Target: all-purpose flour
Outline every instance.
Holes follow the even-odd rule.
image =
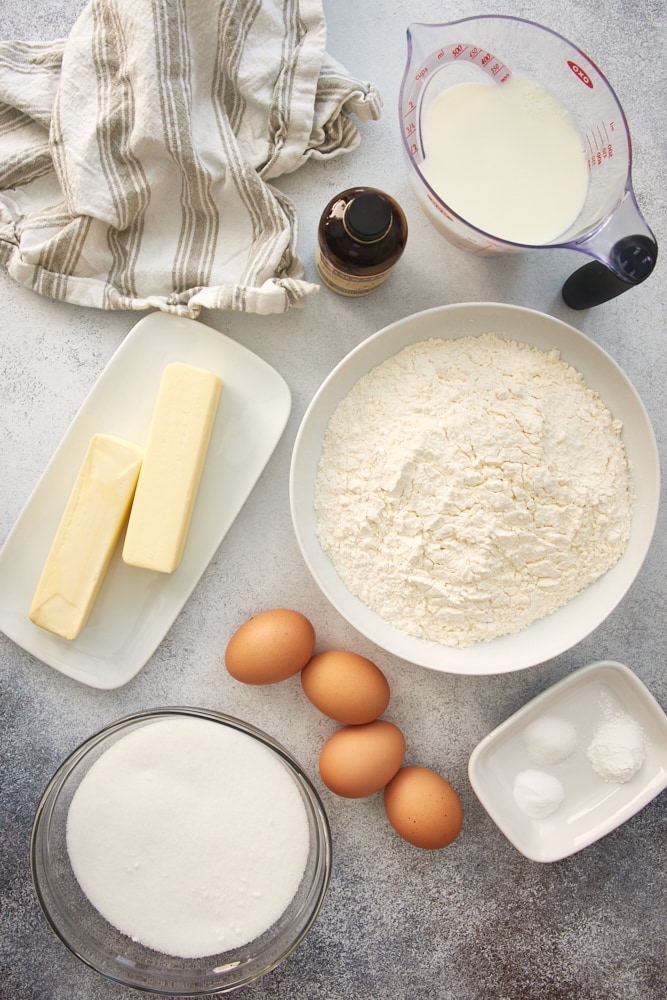
[[[568,602],[615,564],[625,549],[631,525],[632,489],[620,425],[580,374],[553,350],[548,352],[489,334],[452,340],[432,339],[408,346],[363,376],[335,409],[326,431],[316,480],[315,499],[319,540],[349,589],[387,621],[410,634],[453,646],[464,646],[515,633]]]

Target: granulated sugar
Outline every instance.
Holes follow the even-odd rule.
[[[306,864],[309,847],[308,819],[295,783],[270,750],[243,733],[207,720],[177,717],[154,723],[123,736],[94,763],[75,793],[68,813],[67,848],[76,878],[92,904],[116,928],[143,945],[174,956],[196,958],[239,947],[259,936],[281,916],[298,889]]]
[[[629,538],[632,503],[631,481],[619,423],[581,375],[554,350],[548,352],[489,334],[452,340],[434,339],[411,344],[363,376],[335,409],[326,431],[316,480],[315,503],[320,541],[349,590],[388,622],[409,634],[453,646],[465,646],[517,632],[568,602],[619,561]]]

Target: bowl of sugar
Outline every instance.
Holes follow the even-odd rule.
[[[293,756],[271,737],[243,721],[212,711],[180,707],[157,709],[130,715],[102,729],[76,749],[54,774],[37,808],[31,839],[31,867],[36,894],[51,928],[77,957],[108,979],[129,987],[170,996],[220,995],[257,980],[282,962],[305,937],[323,905],[331,868],[331,839],[327,817],[315,789]]]
[[[290,504],[297,544],[314,579],[330,602],[356,629],[380,647],[410,663],[457,674],[495,674],[526,668],[553,658],[585,638],[614,611],[639,572],[654,534],[660,494],[660,470],[655,435],[640,397],[618,364],[595,342],[558,318],[524,307],[485,302],[446,305],[410,315],[378,331],[356,346],[329,374],[309,404],[296,437],[290,471]]]

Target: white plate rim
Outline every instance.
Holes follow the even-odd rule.
[[[589,635],[618,605],[634,581],[648,552],[657,521],[660,491],[660,466],[656,440],[649,416],[638,393],[618,364],[593,340],[564,321],[531,308],[496,302],[468,302],[440,306],[404,317],[369,336],[345,356],[329,374],[310,401],[295,437],[290,468],[290,509],[297,543],[312,577],[334,608],[368,640],[410,663],[445,672],[472,675],[498,674],[527,668],[557,656]],[[434,336],[461,336],[492,331],[548,350],[557,345],[548,339],[547,330],[559,336],[562,357],[583,373],[590,387],[599,390],[603,375],[621,390],[623,412],[633,413],[632,433],[641,439],[645,466],[641,478],[633,477],[637,497],[630,541],[623,557],[608,573],[563,608],[517,635],[457,650],[406,635],[385,622],[347,591],[315,536],[314,483],[324,429],[338,402],[364,373],[408,344]],[[448,322],[456,332],[449,334],[438,325]]]
[[[104,689],[118,688],[133,678],[157,648],[191,594],[256,483],[282,435],[292,408],[291,392],[284,378],[270,365],[241,344],[197,320],[157,311],[141,318],[127,334],[88,393],[0,549],[0,631],[49,666],[89,686]],[[117,550],[86,628],[77,639],[70,642],[36,627],[28,618],[27,609],[71,486],[92,433],[107,432],[144,443],[163,366],[177,359],[215,371],[223,377],[223,388],[182,564],[171,576],[136,569],[132,580],[143,603],[142,614],[131,625],[118,596],[121,575],[134,568],[124,566]],[[115,622],[114,653],[110,652],[101,617],[108,608],[119,609],[120,619]],[[49,483],[55,498],[49,503]],[[40,536],[35,552],[34,536]],[[136,574],[144,574],[140,585]]]

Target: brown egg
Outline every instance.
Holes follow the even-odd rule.
[[[403,734],[397,726],[385,720],[377,720],[366,724],[346,727],[337,731],[325,744],[321,753],[319,767],[322,780],[329,789],[338,795],[350,798],[358,798],[371,795],[381,790],[397,772],[404,758],[406,746]]]
[[[463,824],[463,810],[458,794],[446,780],[434,771],[419,766],[407,766],[402,768],[386,786],[384,794],[384,805],[389,822],[400,836],[415,846],[426,849],[438,849],[448,846],[457,838]]]
[[[387,709],[390,699],[390,690],[385,675],[372,661],[356,653],[339,650],[328,650],[314,655],[301,673],[301,681],[305,694],[318,709],[330,718],[347,725],[357,725],[370,722],[378,718]]]
[[[225,663],[228,671],[234,678],[247,684],[262,685],[279,682],[297,674],[312,657],[315,644],[315,633],[311,622],[301,613],[287,609],[271,609],[257,614],[241,625],[229,641],[225,654]]]

